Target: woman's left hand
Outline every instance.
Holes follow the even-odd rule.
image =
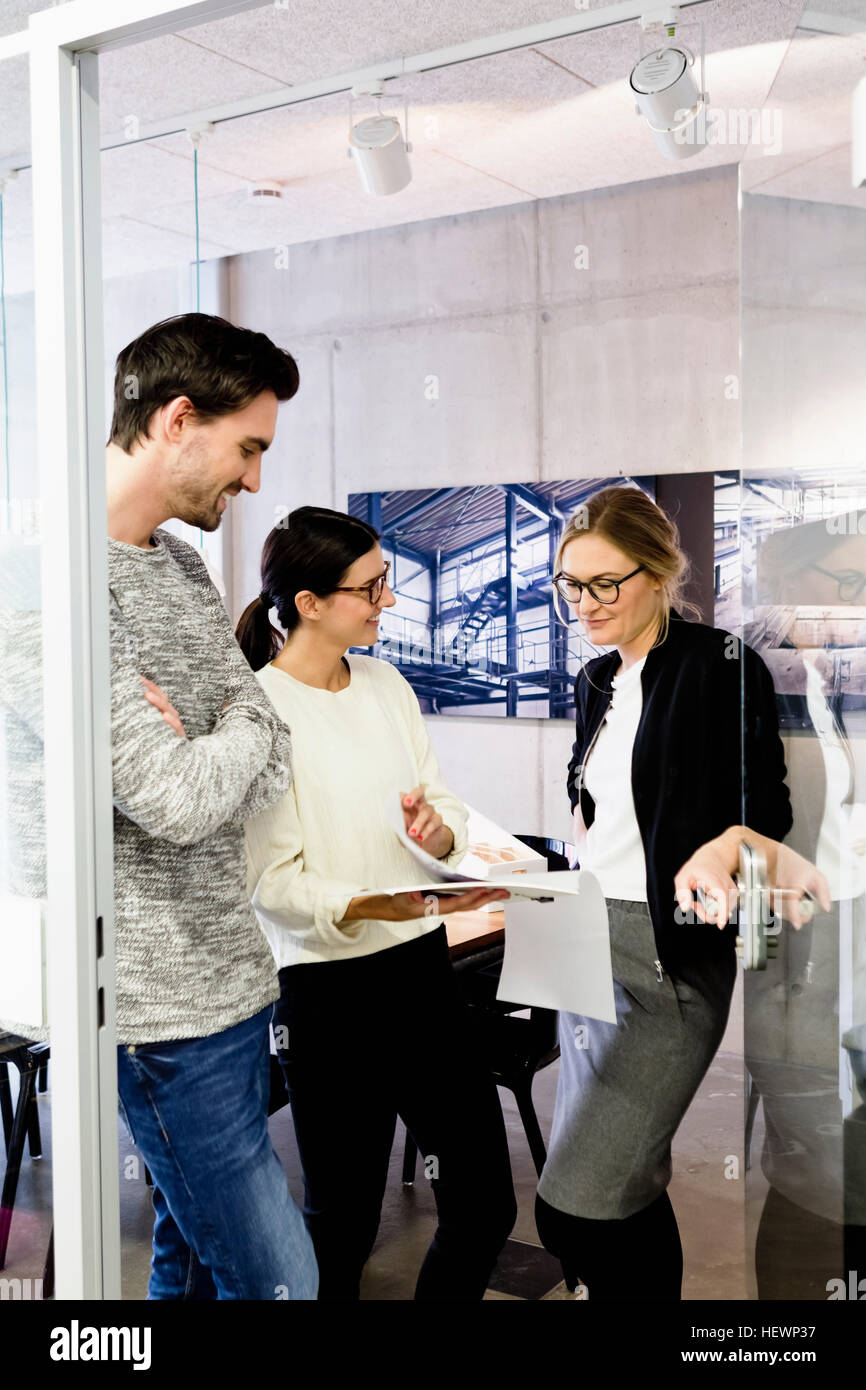
[[[451,852],[454,844],[453,833],[433,807],[427,803],[423,788],[419,786],[409,793],[401,793],[401,802],[406,832],[417,844],[434,858],[441,859]]]

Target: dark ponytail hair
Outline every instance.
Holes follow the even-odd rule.
[[[283,638],[269,620],[271,608],[276,609],[280,625],[288,635],[297,628],[300,618],[295,601],[298,592],[308,590],[323,598],[337,587],[352,564],[374,546],[380,538],[378,532],[366,523],[350,515],[325,508],[304,506],[296,509],[274,527],[264,542],[261,564],[261,593],[244,611],[236,627],[236,639],[254,671],[273,661],[283,645]]]

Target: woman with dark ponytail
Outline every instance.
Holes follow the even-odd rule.
[[[292,735],[294,781],[286,797],[246,824],[249,892],[280,969],[281,997],[274,1014],[275,1038],[289,1093],[305,1182],[305,1216],[320,1267],[319,1299],[357,1300],[361,1275],[375,1240],[398,1114],[420,1148],[437,1203],[438,1227],[422,1265],[414,1296],[420,1300],[480,1300],[517,1215],[505,1131],[496,1087],[476,1048],[457,993],[442,916],[509,896],[495,889],[426,901],[420,893],[375,891],[384,884],[418,881],[418,867],[389,822],[388,802],[401,807],[406,831],[431,857],[456,864],[467,850],[466,810],[444,785],[416,697],[396,667],[351,649],[376,644],[381,610],[395,603],[376,530],[354,517],[323,508],[301,507],[272,530],[263,547],[260,596],[244,611],[237,628],[238,641]],[[274,609],[286,640],[269,619]]]

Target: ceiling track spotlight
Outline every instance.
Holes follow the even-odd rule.
[[[366,192],[374,196],[386,196],[398,192],[409,184],[412,178],[412,170],[408,155],[413,149],[408,140],[408,101],[395,93],[389,94],[403,101],[404,113],[403,128],[395,116],[383,113],[381,107],[384,90],[384,81],[374,81],[362,87],[353,87],[349,99],[349,147],[347,154],[357,165],[362,184]],[[355,102],[367,98],[376,100],[376,114],[354,122]]]
[[[672,42],[680,25],[678,5],[666,5],[641,15],[640,24],[643,33],[639,37],[639,58],[631,72],[629,82],[636,99],[636,113],[644,118],[661,153],[668,159],[690,158],[707,147],[709,135],[706,116],[709,99],[705,81],[705,27],[702,20],[695,21],[700,33],[700,86],[696,85],[693,74],[694,54],[680,41]],[[649,35],[655,42],[651,49],[645,52],[643,34]]]

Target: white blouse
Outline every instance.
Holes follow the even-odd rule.
[[[454,834],[454,848],[443,862],[455,866],[467,851],[467,810],[445,787],[416,696],[401,674],[389,663],[364,655],[349,654],[350,685],[335,693],[309,686],[270,664],[255,674],[292,735],[293,785],[288,793],[264,812],[246,822],[247,886],[258,919],[275,955],[278,967],[365,955],[418,937],[440,925],[438,915],[402,922],[363,920],[339,926],[351,899],[365,891],[379,891],[423,881],[424,872],[388,824],[386,802],[423,785],[426,798]]]
[[[641,674],[646,657],[612,679],[613,696],[604,721],[585,763],[584,784],[595,804],[595,818],[586,835],[580,858],[580,866],[596,875],[606,898],[647,902],[645,854],[635,811],[632,787],[632,758],[634,741],[642,710]]]

